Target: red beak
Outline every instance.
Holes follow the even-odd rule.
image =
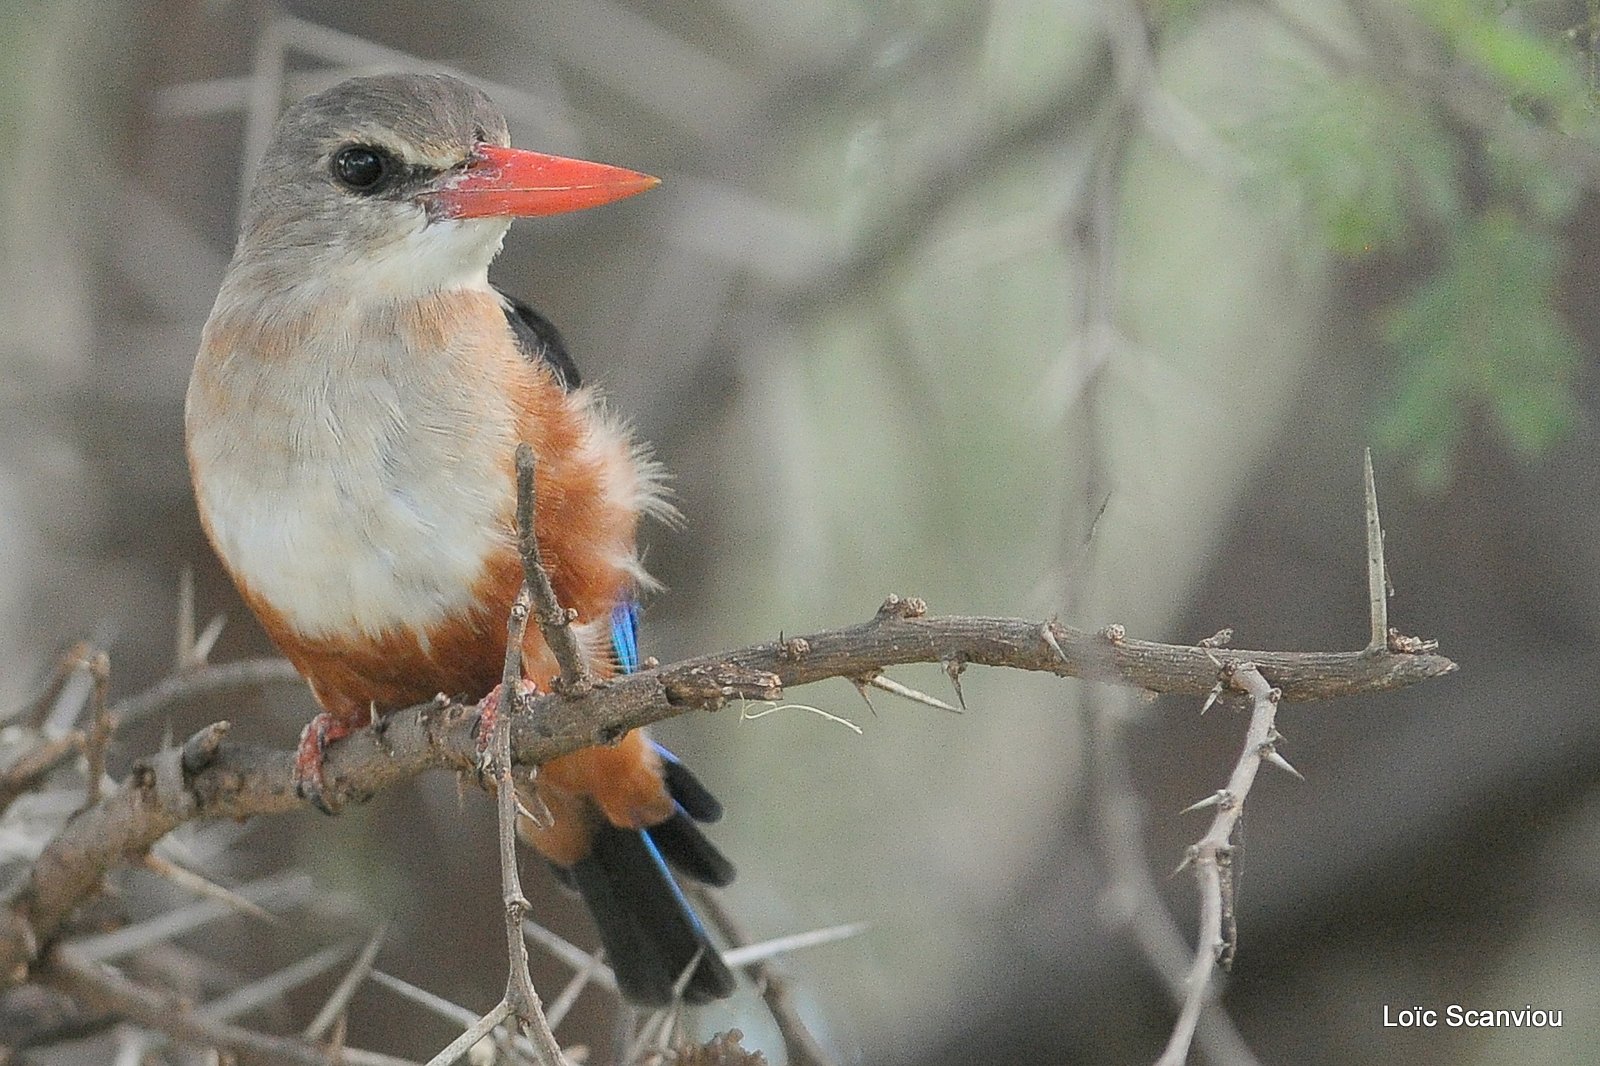
[[[549,215],[598,206],[642,192],[659,184],[659,179],[622,168],[495,145],[478,144],[466,168],[426,196],[437,206],[437,216],[454,219]]]

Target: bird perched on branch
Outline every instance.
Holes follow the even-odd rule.
[[[531,308],[491,287],[486,274],[512,219],[598,206],[651,188],[656,179],[622,169],[510,148],[505,119],[482,93],[453,77],[408,74],[354,79],[293,105],[281,118],[252,188],[238,244],[207,324],[186,398],[187,445],[199,515],[215,550],[268,633],[308,681],[322,712],[303,731],[295,771],[297,788],[325,810],[335,801],[322,773],[325,746],[385,713],[445,694],[480,698],[501,680],[508,612],[523,578],[515,537],[514,449],[527,441],[538,460],[536,535],[557,596],[572,611],[593,670],[602,676],[637,668],[636,595],[648,582],[634,543],[641,516],[668,516],[656,464],[585,387],[555,328]],[[623,992],[638,1003],[665,1003],[692,963],[684,998],[704,1002],[730,993],[734,983],[668,869],[715,885],[731,881],[733,869],[695,824],[721,814],[716,800],[666,751],[635,730],[611,746],[584,749],[544,764],[535,787],[552,820],[518,828],[589,905]],[[530,627],[524,648],[526,677],[547,689],[560,669],[536,628]]]

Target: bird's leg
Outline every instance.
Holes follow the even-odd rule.
[[[366,724],[365,719],[343,715],[334,715],[324,711],[315,716],[302,731],[294,764],[293,779],[297,795],[307,799],[322,812],[330,815],[337,814],[342,804],[328,793],[324,770],[325,749],[331,743],[353,733]]]
[[[485,772],[489,758],[489,748],[504,697],[504,684],[499,684],[478,703],[478,722],[476,726],[476,746],[480,775]],[[529,697],[538,694],[538,687],[534,681],[524,678],[520,683],[522,696]]]

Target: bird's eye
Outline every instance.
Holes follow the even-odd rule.
[[[364,145],[355,145],[342,149],[333,156],[331,167],[333,176],[341,184],[355,191],[371,191],[383,181],[392,171],[392,159],[386,152]]]

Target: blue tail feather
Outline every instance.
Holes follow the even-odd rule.
[[[677,813],[663,823],[641,830],[618,828],[597,817],[589,854],[571,867],[557,871],[562,880],[579,891],[594,918],[609,961],[624,995],[636,1004],[659,1005],[670,1002],[678,981],[698,955],[699,960],[682,993],[688,1003],[703,1003],[730,995],[736,984],[671,872],[719,887],[732,881],[735,868],[701,832],[696,822],[714,820],[722,814],[719,802],[670,752],[658,745],[666,787],[676,803]],[[639,669],[638,605],[630,599],[618,604],[611,616],[612,644],[618,666],[626,674]]]

